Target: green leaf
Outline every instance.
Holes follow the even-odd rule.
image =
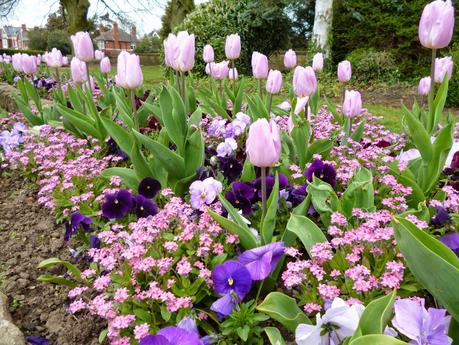
[[[368,304],[363,313],[360,319],[358,328],[361,332],[361,335],[378,334],[383,334],[386,327],[392,317],[392,309],[396,296],[396,289],[390,294],[373,300]]]
[[[26,103],[20,97],[14,96],[17,105],[20,112],[23,113],[27,120],[32,126],[43,125],[44,123],[42,119],[31,111],[29,105]]]
[[[108,329],[103,329],[100,333],[98,338],[98,342],[101,343],[106,339],[108,333]]]
[[[285,341],[282,336],[279,330],[275,327],[265,327],[264,330],[271,344],[272,345],[286,345]]]
[[[102,172],[101,176],[105,177],[118,176],[122,179],[123,183],[129,188],[133,190],[137,190],[140,181],[135,172],[133,169],[126,168],[120,167],[114,167],[106,169]]]
[[[242,326],[244,327],[238,327],[236,331],[237,331],[238,336],[245,342],[247,341],[249,335],[250,329],[251,328],[247,325]]]
[[[359,337],[349,343],[349,345],[409,345],[409,344],[398,339],[390,336],[382,335],[364,335],[366,336]]]
[[[424,162],[429,163],[433,156],[433,152],[429,133],[426,130],[420,121],[413,115],[411,111],[404,106],[401,106],[405,114],[405,119],[411,139],[419,151],[421,155]]]
[[[252,232],[247,228],[242,227],[238,224],[216,213],[209,209],[207,209],[212,218],[216,222],[225,229],[230,232],[238,235],[240,241],[243,248],[247,250],[247,249],[251,249],[257,246],[257,242],[256,238]]]
[[[40,275],[37,279],[37,281],[43,282],[56,284],[61,285],[65,285],[71,288],[73,288],[77,286],[78,284],[75,282],[62,277],[53,276],[49,275]]]
[[[84,114],[72,109],[66,107],[59,104],[57,104],[57,108],[64,118],[66,119],[74,126],[87,136],[91,136],[98,139],[103,142],[103,139],[101,135],[97,130],[95,123],[90,117],[84,115]]]
[[[364,168],[360,168],[354,175],[350,183],[343,194],[341,198],[342,211],[346,216],[351,217],[353,208],[360,208],[366,210],[374,207],[374,198],[373,177],[369,169]]]
[[[395,235],[398,246],[404,257],[408,267],[419,282],[443,305],[454,318],[459,319],[459,295],[457,289],[459,285],[459,260],[455,254],[445,245],[417,227],[409,221],[399,217],[394,218],[395,230]]]
[[[251,181],[256,178],[255,169],[247,157],[244,162],[243,168],[240,180],[243,181]]]
[[[311,255],[311,249],[313,245],[317,243],[325,242],[328,240],[320,228],[312,221],[308,218],[301,215],[291,214],[289,221],[288,221],[286,229],[290,232],[296,235],[301,241],[308,254]]]
[[[131,152],[134,142],[132,137],[130,133],[125,129],[119,125],[115,123],[112,119],[103,117],[100,118],[105,128],[114,141],[116,142],[123,152],[124,151],[127,155]]]
[[[275,320],[279,322],[290,331],[294,332],[299,324],[310,324],[311,322],[301,309],[299,308],[296,300],[280,292],[271,292],[266,297],[262,303],[258,305],[256,309],[266,314]]]
[[[308,194],[311,194],[311,200],[313,204],[314,208],[320,215],[321,219],[325,226],[329,226],[330,222],[331,214],[336,211],[341,211],[341,203],[332,187],[329,184],[322,181],[314,176],[313,178],[313,182],[308,184],[307,190]]]
[[[152,176],[152,173],[148,164],[144,156],[139,147],[135,144],[131,152],[130,157],[136,174],[139,179],[143,179],[145,177]]]
[[[458,345],[459,343],[459,322],[455,320],[457,319],[451,318],[451,321],[449,327],[448,333],[449,337],[453,339],[453,341],[452,345]]]
[[[351,137],[354,141],[359,142],[362,138],[364,132],[366,121],[361,121],[359,125],[353,133],[352,133]]]
[[[46,268],[52,266],[58,265],[62,265],[66,267],[72,274],[75,278],[79,279],[81,276],[81,272],[77,267],[70,263],[66,261],[58,259],[59,258],[49,258],[39,263],[38,268]]]
[[[184,176],[188,176],[192,175],[203,165],[205,156],[204,149],[204,140],[201,134],[201,130],[193,130],[192,134],[191,134],[186,142],[185,147],[185,151],[183,155],[185,166]]]
[[[299,168],[304,168],[307,162],[308,144],[310,136],[310,124],[303,122],[299,123],[301,124],[295,125],[291,132],[291,136],[295,145],[296,152],[298,155],[297,159],[299,163]]]
[[[267,209],[265,217],[263,219],[261,226],[261,237],[263,241],[263,244],[267,244],[271,243],[273,235],[274,230],[276,225],[276,218],[277,210],[279,206],[278,204],[279,198],[279,179],[278,174],[276,174],[275,181],[273,188],[269,197],[267,201]]]

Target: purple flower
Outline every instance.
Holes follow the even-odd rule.
[[[139,345],[201,345],[202,343],[199,338],[199,335],[193,332],[191,332],[179,327],[170,326],[162,329],[158,331],[157,335],[150,335],[145,337],[140,341]]]
[[[226,138],[225,141],[220,143],[217,147],[217,156],[220,157],[228,157],[232,155],[234,151],[238,148],[237,142],[232,138]]]
[[[136,196],[135,201],[135,210],[138,217],[139,218],[146,218],[151,215],[152,216],[156,215],[158,212],[158,208],[156,204],[149,199],[140,194]]]
[[[115,141],[111,138],[110,138],[107,143],[108,147],[107,153],[113,155],[119,156],[122,160],[127,160],[129,157],[125,152],[121,150]]]
[[[325,163],[317,158],[305,172],[306,178],[307,176],[308,181],[313,182],[313,175],[320,179],[324,182],[329,183],[332,187],[336,187],[336,172],[332,165]]]
[[[239,255],[238,260],[247,268],[250,273],[251,278],[256,281],[265,279],[276,267],[279,261],[284,254],[285,247],[283,242],[275,242],[263,246],[248,250]]]
[[[232,184],[232,189],[225,194],[225,198],[235,207],[242,210],[243,215],[249,216],[252,212],[252,203],[251,201],[255,195],[255,191],[256,191],[252,185],[248,183],[242,182],[236,182]]]
[[[231,182],[239,178],[242,172],[243,168],[242,164],[236,159],[232,157],[218,157],[220,165],[220,168],[222,172],[224,177],[229,181],[227,182]]]
[[[420,302],[408,299],[400,299],[395,302],[394,306],[395,316],[392,322],[396,329],[411,340],[410,344],[421,345],[433,345],[442,344],[446,345],[452,343],[452,339],[447,336],[448,328],[451,317],[446,315],[446,309],[429,308],[427,311],[424,306],[424,299],[421,299]]]
[[[305,198],[307,194],[307,185],[302,185],[297,188],[292,188],[289,193],[289,195],[287,201],[291,202],[292,206],[296,206],[300,204]]]
[[[26,340],[30,345],[49,345],[50,343],[48,339],[38,336],[28,336],[27,335]]]
[[[217,196],[217,194],[221,192],[223,188],[221,182],[218,181],[211,177],[209,177],[202,181],[195,181],[191,184],[189,189],[190,193],[190,203],[193,208],[198,209],[205,204],[209,205],[214,201]]]
[[[133,206],[133,199],[131,193],[126,190],[122,189],[112,194],[105,194],[105,201],[102,207],[102,212],[103,216],[109,219],[120,219],[129,213]]]
[[[459,257],[459,234],[457,233],[450,233],[440,238],[439,240],[448,247]]]
[[[97,235],[91,235],[89,239],[89,248],[100,248],[100,245],[101,243]]]
[[[451,217],[447,211],[446,210],[446,209],[440,206],[436,206],[436,215],[431,219],[431,223],[435,226],[437,227],[441,227],[447,223],[451,218]]]
[[[90,230],[90,224],[92,223],[92,219],[83,215],[77,212],[73,214],[72,215],[69,222],[66,222],[66,226],[65,224],[66,230],[64,236],[64,241],[67,241],[78,232],[78,228],[79,229],[81,225],[82,227],[85,232],[89,232]]]
[[[153,178],[149,177],[144,177],[141,181],[138,187],[138,193],[143,196],[150,199],[156,196],[157,193],[161,190],[161,186],[160,182]]]
[[[267,197],[269,197],[274,186],[275,182],[275,177],[272,175],[270,175],[266,177]],[[288,179],[285,175],[280,173],[278,176],[279,176],[279,188],[280,190],[285,189],[288,185]],[[262,195],[261,184],[261,178],[257,178],[252,182],[254,186],[257,190],[257,195],[260,200]]]

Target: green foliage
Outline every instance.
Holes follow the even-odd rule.
[[[174,31],[175,28],[182,23],[186,16],[195,9],[194,0],[169,0],[164,14],[161,19],[162,25],[160,32],[160,37],[161,41],[165,39],[170,32]]]
[[[447,53],[443,54],[447,56],[452,56],[453,61],[454,65],[451,80],[450,78],[448,96],[445,104],[449,107],[455,107],[459,106],[459,43],[454,43]]]
[[[266,54],[288,47],[288,39],[291,32],[291,22],[284,10],[285,5],[277,1],[257,0],[213,0],[200,6],[186,17],[183,23],[175,29],[175,31],[186,30],[196,35],[196,57],[195,72],[204,73],[204,66],[201,58],[204,45],[211,44],[214,48],[216,62],[224,59],[224,48],[226,36],[237,32],[241,37],[242,49],[240,58],[236,63],[239,72],[247,74],[250,70],[251,55],[254,50]]]
[[[137,41],[136,47],[135,49],[135,53],[139,54],[140,53],[157,53],[159,52],[161,48],[161,44],[160,39],[155,36],[151,36],[147,35]]]
[[[4,49],[0,49],[0,54],[4,54],[11,55],[18,53],[23,53],[31,55],[43,54],[45,52],[42,50],[24,49],[8,49],[2,48]]]
[[[28,34],[29,42],[29,48],[33,50],[39,50],[43,51],[47,49],[47,37],[48,33],[46,29],[40,28],[35,28],[30,30],[29,30]]]
[[[350,61],[352,65],[353,75],[353,80],[358,82],[365,83],[372,81],[385,82],[393,82],[397,80],[399,76],[399,73],[397,64],[392,53],[388,51],[377,51],[373,48],[365,49],[367,48],[361,48],[353,51],[345,58]]]
[[[72,52],[70,39],[69,38],[67,32],[63,30],[54,30],[49,32],[48,31],[47,40],[47,47],[49,51],[53,48],[57,48],[61,51],[63,55],[68,55]]]

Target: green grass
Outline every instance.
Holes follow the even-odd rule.
[[[164,73],[164,69],[160,66],[143,66],[142,68],[144,80],[145,88],[155,87],[162,83],[165,79]]]
[[[385,105],[379,104],[368,104],[364,106],[369,110],[369,112],[376,116],[381,116],[384,118],[380,122],[390,130],[394,132],[398,132],[398,133],[402,132],[402,121],[403,115],[401,107],[393,107]]]

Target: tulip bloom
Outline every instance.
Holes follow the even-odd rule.
[[[293,88],[295,93],[297,97],[301,97],[301,98],[310,96],[316,92],[317,88],[317,81],[314,70],[310,66],[306,67],[298,66],[295,69],[293,77]]]
[[[280,133],[277,125],[272,119],[270,123],[265,119],[259,119],[250,126],[246,144],[246,150],[248,159],[254,166],[261,167],[270,167],[277,163],[280,157],[281,149]]]
[[[452,5],[450,0],[442,1],[444,0],[435,0],[425,6],[419,24],[419,38],[422,45],[427,48],[434,49],[439,49],[448,46],[452,37],[454,26],[454,8]]]
[[[214,62],[214,51],[212,46],[208,44],[205,47],[204,45],[203,54],[203,58],[204,62],[208,63],[213,62]]]
[[[238,72],[236,68],[230,68],[228,74],[228,78],[231,80],[237,80],[238,78]]]
[[[100,64],[100,69],[102,73],[106,74],[110,73],[111,69],[111,65],[110,61],[108,57],[105,57],[101,59]]]
[[[181,72],[185,72],[189,71],[193,68],[195,60],[195,38],[194,34],[189,35],[187,31],[180,31],[177,36],[171,33],[168,37],[163,43],[165,52],[165,64],[170,67],[177,71]]]
[[[221,61],[223,62],[215,63],[210,63],[209,66],[210,71],[213,78],[217,80],[221,80],[225,79],[228,75],[229,73],[229,69],[228,64],[229,66],[229,61]]]
[[[230,34],[232,35],[227,36],[225,44],[225,54],[227,58],[227,59],[232,60],[238,59],[240,55],[241,49],[241,43],[240,36],[237,34]]]
[[[22,54],[18,53],[14,54],[13,54],[11,58],[11,62],[14,70],[17,72],[22,72]]]
[[[291,49],[289,49],[284,55],[284,66],[288,69],[290,69],[296,66],[297,62],[297,57],[295,51]]]
[[[141,86],[143,82],[143,77],[139,56],[135,54],[130,54],[124,51],[119,54],[117,64],[117,74],[115,78],[116,84],[124,88],[129,89],[135,89]]]
[[[72,79],[75,83],[81,84],[87,81],[87,74],[86,67],[87,69],[85,62],[82,61],[75,57],[73,57],[70,64]]]
[[[351,63],[347,60],[341,61],[338,65],[337,73],[339,81],[343,83],[347,82],[351,79],[352,73]]]
[[[322,71],[324,63],[324,58],[322,53],[316,53],[313,58],[312,67],[315,72],[317,72]]]
[[[419,81],[418,90],[418,94],[421,95],[428,95],[430,91],[431,84],[431,80],[430,77],[424,77]]]
[[[63,63],[63,57],[61,51],[55,48],[53,48],[52,51],[45,55],[45,60],[48,66],[52,68],[58,68],[62,67]]]
[[[262,79],[266,79],[268,75],[268,59],[266,55],[257,52],[253,52],[251,61],[252,69],[253,76],[257,79],[261,80]]]
[[[94,59],[94,50],[93,43],[88,32],[77,32],[76,34],[71,36],[71,39],[73,44],[75,56],[82,61],[89,62]]]
[[[270,70],[267,80],[266,85],[266,91],[271,94],[278,94],[280,91],[282,87],[282,75],[280,71],[276,70]]]
[[[361,94],[357,91],[352,90],[350,91],[346,90],[345,93],[345,97],[342,109],[344,115],[348,117],[354,117],[360,115],[360,114],[362,110],[362,105]]]
[[[104,52],[100,51],[101,50],[96,50],[95,53],[95,58],[96,60],[100,60],[104,58],[105,55]]]
[[[22,71],[26,74],[34,74],[37,69],[37,65],[34,56],[30,56],[26,54],[23,54],[21,60],[22,67]]]
[[[448,79],[450,79],[452,75],[453,64],[452,57],[448,56],[449,57],[437,58],[436,57],[435,64],[435,82],[438,83],[442,83],[446,75],[448,75]]]

